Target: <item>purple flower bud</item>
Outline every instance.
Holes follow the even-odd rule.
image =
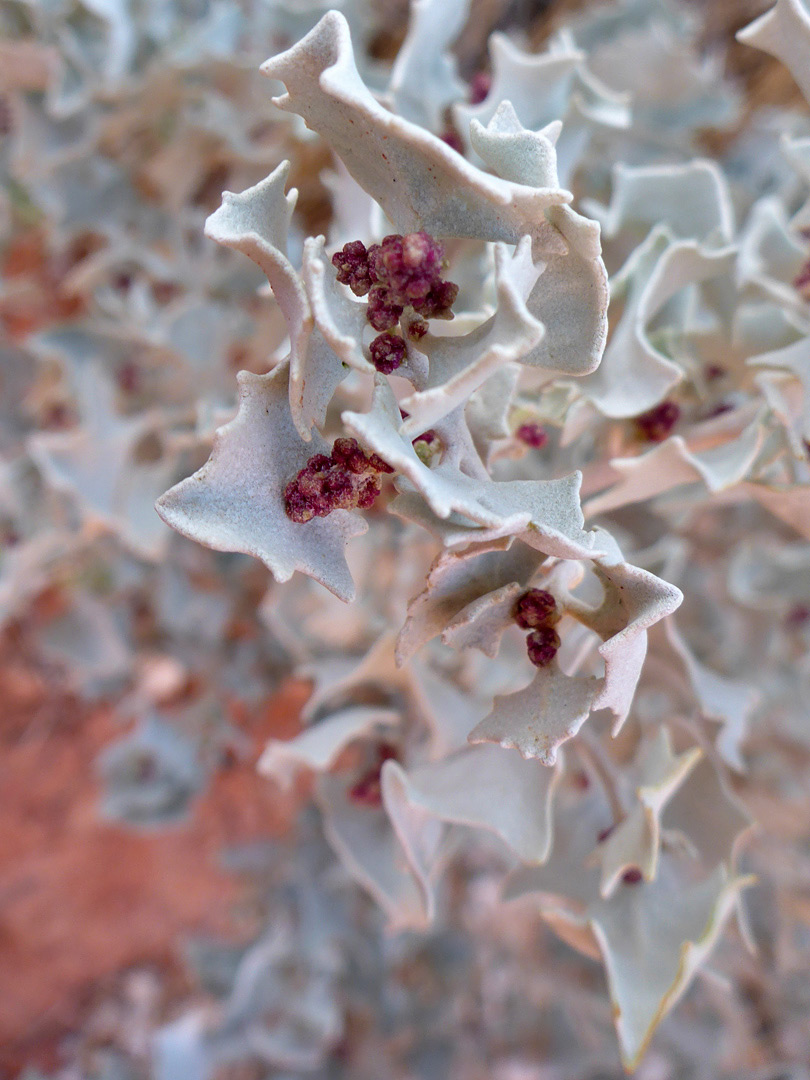
[[[421,302],[414,302],[413,306],[417,312],[425,318],[440,317],[447,318],[452,316],[451,308],[456,299],[459,289],[456,283],[439,281]]]
[[[397,323],[403,312],[404,305],[398,304],[392,301],[390,292],[387,287],[376,283],[370,291],[367,312],[367,320],[376,331],[384,331],[392,329]]]
[[[707,381],[712,382],[722,378],[727,374],[726,369],[717,364],[712,363],[707,365],[704,370],[704,375]]]
[[[643,437],[652,442],[660,442],[667,438],[679,420],[681,413],[680,407],[675,401],[665,400],[653,408],[635,418],[636,425]]]
[[[527,650],[530,661],[537,667],[546,667],[552,662],[560,646],[560,638],[554,629],[549,626],[544,626],[532,631],[527,637]]]
[[[359,474],[367,472],[369,468],[369,460],[355,438],[339,438],[334,441],[332,452],[332,462],[342,465],[352,473]]]
[[[345,245],[343,249],[332,256],[332,263],[337,271],[337,279],[341,284],[348,285],[354,294],[361,297],[368,293],[373,283],[373,279],[369,265],[368,253],[362,241],[354,241]]]
[[[391,474],[395,471],[394,468],[389,465],[375,453],[372,453],[369,457],[369,468],[373,471],[377,473]]]
[[[438,437],[433,429],[428,429],[413,440],[413,443],[421,442],[427,445],[431,445]]]
[[[792,283],[794,288],[802,294],[806,299],[810,299],[810,260],[803,267]]]
[[[515,433],[517,438],[528,446],[539,449],[543,447],[548,441],[548,435],[544,428],[536,423],[527,422],[519,426]]]
[[[388,760],[397,760],[397,753],[394,747],[387,744],[383,744],[377,748],[377,761],[357,779],[347,792],[348,799],[355,804],[371,808],[378,808],[382,805],[381,772],[383,764]]]
[[[623,883],[627,885],[636,885],[642,883],[643,876],[640,869],[633,867],[626,871],[622,876]]]
[[[369,509],[374,503],[376,499],[381,493],[381,486],[378,477],[374,474],[364,479],[359,486],[357,496],[357,505],[359,509]]]
[[[381,492],[380,473],[391,473],[395,471],[375,454],[367,456],[354,438],[337,438],[333,446],[331,457],[321,454],[314,455],[284,489],[285,512],[295,523],[304,524],[318,516],[326,516],[336,509],[369,509]]]
[[[384,374],[389,374],[400,367],[406,356],[406,346],[404,340],[400,337],[390,333],[383,333],[373,340],[370,346],[371,359],[376,369]]]
[[[541,626],[553,625],[559,621],[560,616],[554,596],[546,590],[535,588],[531,588],[519,598],[515,606],[514,613],[515,622],[523,629],[535,629]]]
[[[428,323],[421,318],[417,318],[412,321],[408,327],[408,336],[413,339],[418,341],[428,332]]]
[[[411,304],[416,307],[418,302],[423,301],[440,282],[443,256],[443,248],[426,231],[404,235],[389,235],[378,245],[373,245],[369,250],[369,265],[378,282],[387,287],[391,294],[391,302],[402,305]]]
[[[476,73],[470,83],[469,92],[469,100],[470,104],[475,105],[482,103],[486,98],[490,91],[492,83],[492,78],[490,74],[483,71]]]
[[[442,133],[440,137],[447,145],[460,154],[464,154],[464,145],[461,138],[454,128],[448,126]]]

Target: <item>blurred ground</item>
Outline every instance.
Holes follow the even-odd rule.
[[[0,926],[0,1069],[11,1075],[33,1060],[46,1066],[55,1061],[60,1038],[76,1026],[97,997],[113,989],[117,975],[132,968],[159,970],[165,996],[184,991],[177,946],[187,934],[204,931],[243,937],[254,927],[244,889],[217,864],[223,849],[280,832],[287,828],[294,807],[255,772],[255,759],[270,734],[290,737],[296,729],[298,712],[309,691],[307,684],[288,682],[258,715],[233,717],[249,735],[255,751],[219,774],[196,807],[190,823],[149,835],[126,830],[100,820],[94,763],[101,748],[122,734],[110,706],[87,706],[68,692],[59,671],[43,667],[30,646],[37,612],[26,624],[13,627],[0,638],[0,700],[4,704],[0,742]]]

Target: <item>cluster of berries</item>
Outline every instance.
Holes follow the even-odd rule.
[[[554,597],[550,592],[532,587],[517,600],[513,615],[515,621],[522,629],[530,630],[526,640],[529,659],[536,667],[546,667],[552,662],[561,644],[559,636],[554,628],[561,616]]]
[[[395,471],[375,454],[366,455],[354,438],[338,438],[333,445],[331,455],[315,454],[286,487],[284,493],[285,512],[292,521],[303,524],[315,517],[323,517],[337,509],[369,509],[381,492],[380,474]]]
[[[516,437],[526,445],[532,448],[539,449],[546,445],[548,438],[548,434],[542,426],[533,422],[527,422],[520,425],[515,432]]]
[[[667,438],[681,417],[681,408],[675,401],[665,400],[648,411],[635,417],[635,424],[641,435],[647,440],[653,442],[660,442]]]
[[[377,808],[382,805],[381,772],[383,764],[388,760],[397,760],[397,750],[386,742],[376,747],[376,761],[355,782],[347,791],[347,796],[350,801],[358,805],[373,808]]]
[[[426,319],[436,317],[445,318],[452,317],[451,308],[459,290],[456,284],[442,280],[443,254],[442,246],[424,231],[405,235],[393,234],[367,249],[360,240],[349,243],[332,257],[332,262],[337,271],[337,280],[350,288],[356,296],[368,296],[367,319],[374,329],[381,332],[370,346],[372,361],[379,371],[389,374],[400,366],[405,357],[406,349],[404,339],[391,332],[408,306],[420,316],[410,324],[409,333],[416,338],[423,337],[427,329]]]

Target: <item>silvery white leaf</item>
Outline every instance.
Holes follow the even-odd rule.
[[[345,783],[337,777],[321,775],[316,786],[316,797],[324,817],[324,829],[331,845],[352,877],[368,890],[387,914],[391,931],[425,928],[433,917],[434,900],[426,862],[417,859],[408,836],[405,846],[395,831],[387,808],[391,795],[386,791],[385,766],[383,772],[383,808],[357,806],[348,799]],[[427,856],[433,856],[439,837],[438,822],[426,822],[429,831]]]
[[[752,287],[777,303],[793,316],[793,326],[806,326],[806,304],[792,283],[807,262],[807,252],[791,225],[782,202],[774,197],[766,197],[755,202],[740,238],[740,249],[736,273],[740,283]]]
[[[507,364],[500,368],[469,396],[465,409],[464,416],[476,449],[485,464],[488,465],[496,442],[507,438],[512,434],[509,422],[510,408],[520,374],[519,364]]]
[[[364,356],[362,347],[363,331],[367,325],[366,316],[367,305],[351,299],[344,287],[338,284],[336,271],[324,253],[324,239],[320,238],[307,238],[304,247],[303,277],[315,324],[326,343],[334,352],[341,362],[360,371],[373,374],[375,369]],[[322,424],[325,413],[325,408],[319,412],[319,419]],[[325,400],[327,404],[331,397],[331,393]]]
[[[683,378],[683,370],[659,350],[649,336],[648,329],[653,319],[676,294],[687,286],[727,273],[734,263],[735,250],[703,248],[694,241],[675,241],[666,227],[655,227],[611,282],[611,300],[624,305],[621,319],[615,328],[599,369],[586,379],[582,390],[605,415],[612,417],[635,416],[662,400],[668,389]]]
[[[105,816],[135,826],[150,827],[182,820],[186,815],[191,799],[203,783],[204,775],[197,759],[197,748],[189,738],[173,727],[154,716],[147,716],[132,733],[108,746],[99,759],[99,766],[105,785],[102,807]]]
[[[674,620],[670,620],[664,627],[669,642],[685,669],[702,714],[708,718],[722,723],[723,727],[716,741],[717,748],[724,761],[740,773],[746,769],[741,748],[747,734],[751,717],[761,700],[761,694],[756,687],[740,679],[734,679],[720,674],[698,660],[679,631]]]
[[[623,506],[647,500],[681,485],[702,482],[712,494],[731,488],[747,477],[764,441],[764,427],[761,418],[736,433],[737,437],[703,451],[692,450],[684,437],[674,435],[652,449],[633,458],[612,459],[610,466],[620,477],[619,481],[602,493],[585,502],[584,511],[588,517],[604,514]]]
[[[587,70],[585,54],[566,33],[558,35],[547,52],[535,55],[523,52],[501,33],[491,35],[489,47],[493,76],[492,85],[486,100],[477,105],[458,104],[453,109],[457,126],[465,139],[475,147],[471,136],[466,134],[475,120],[486,126],[503,101],[509,101],[521,123],[528,129],[536,131],[556,121],[563,121],[563,132],[559,148],[561,170],[566,178],[571,176],[594,125],[622,128],[629,124],[626,96],[613,93]]]
[[[585,200],[582,207],[601,224],[606,236],[613,238],[629,226],[650,228],[660,224],[666,225],[677,238],[730,244],[734,235],[734,216],[728,184],[718,166],[713,161],[697,159],[683,165],[628,166],[621,163],[614,166],[611,199],[609,206],[603,206],[593,200]]]
[[[473,544],[460,553],[446,552],[439,555],[428,574],[425,590],[412,600],[409,606],[407,619],[397,639],[397,659],[401,664],[422,645],[439,634],[472,603],[481,597],[515,583],[522,583],[523,589],[545,559],[544,554],[508,537],[495,541]]]
[[[352,599],[354,592],[343,549],[350,538],[365,531],[366,523],[357,515],[338,509],[325,518],[314,518],[305,524],[296,524],[285,514],[283,490],[313,454],[329,449],[316,433],[308,444],[298,434],[291,418],[288,396],[288,365],[282,364],[267,376],[256,376],[244,371],[240,375],[240,405],[237,417],[216,433],[210,459],[197,473],[178,484],[158,500],[157,509],[165,521],[182,534],[219,551],[241,551],[263,560],[278,581],[287,581],[297,569],[314,578],[344,600]]]
[[[459,469],[450,452],[445,453],[440,463],[434,468],[426,467],[416,454],[409,440],[401,436],[399,409],[387,381],[378,375],[375,381],[374,403],[371,412],[363,414],[348,412],[342,414],[343,423],[353,433],[414,485],[437,517],[445,519],[455,512],[488,529],[497,528],[508,521],[521,522],[520,533],[525,542],[549,554],[573,558],[591,554],[597,536],[582,531],[578,495],[580,479],[578,474],[552,481],[519,481],[497,482],[474,479]]]
[[[810,337],[798,341],[781,349],[751,357],[747,362],[753,367],[768,367],[789,371],[800,381],[802,394],[802,413],[800,429],[800,435],[802,439],[810,441]]]
[[[269,177],[239,195],[225,192],[221,207],[206,221],[206,235],[215,240],[247,255],[262,269],[284,314],[290,340],[290,357],[289,394],[292,418],[302,438],[308,441],[313,423],[323,423],[328,405],[337,386],[346,374],[341,362],[318,329],[313,330],[313,318],[304,283],[286,255],[288,229],[297,195],[295,188],[285,195],[284,190],[290,162],[282,162]],[[320,279],[310,267],[310,274],[322,314],[328,313],[322,290],[318,289]],[[346,323],[341,328],[345,337]]]
[[[603,898],[610,897],[618,886],[624,872],[631,868],[638,868],[646,881],[653,881],[657,873],[661,841],[661,816],[667,804],[701,758],[701,751],[697,746],[680,754],[674,754],[667,728],[661,727],[653,738],[641,747],[639,758],[634,769],[634,799],[627,815],[599,845],[594,852],[593,860],[601,869],[600,894]]]
[[[411,0],[408,31],[393,65],[387,94],[397,114],[433,132],[441,130],[446,107],[463,95],[465,87],[457,75],[455,59],[449,49],[463,27],[469,12],[470,0]]]
[[[386,772],[397,776],[407,802],[446,822],[487,829],[496,833],[527,863],[541,863],[547,858],[551,843],[550,812],[555,788],[560,776],[560,770],[546,769],[538,762],[524,760],[519,754],[489,745],[461,750],[439,762],[406,771],[394,762],[386,766]]]
[[[285,83],[287,94],[274,100],[280,108],[302,115],[309,127],[323,135],[364,189],[372,195],[398,230],[405,233],[422,229],[439,238],[466,237],[515,243],[525,234],[540,229],[546,207],[570,201],[570,193],[559,189],[536,189],[496,179],[475,168],[435,136],[384,109],[372,96],[356,72],[347,22],[338,12],[329,12],[309,35],[287,52],[272,58],[263,65],[262,72]]]
[[[738,32],[737,40],[760,49],[776,57],[788,68],[800,87],[806,99],[810,102],[810,77],[807,70],[807,55],[810,48],[810,13],[802,0],[778,0],[772,9]]]
[[[696,972],[713,948],[743,889],[754,882],[751,877],[730,876],[721,865],[703,881],[686,885],[664,869],[654,882],[623,886],[612,898],[592,905],[588,913],[588,922],[598,942],[606,968],[624,1064],[629,1071],[636,1068],[658,1023],[684,994]]]
[[[470,333],[457,337],[426,335],[417,347],[429,357],[429,370],[426,384],[401,400],[401,407],[410,414],[402,426],[402,434],[414,438],[459,406],[488,379],[508,363],[521,360],[537,345],[544,333],[544,326],[526,309],[526,300],[544,267],[532,262],[530,237],[525,236],[511,257],[503,244],[497,244],[495,251],[498,305],[493,316]]]
[[[545,269],[526,302],[529,312],[543,323],[547,332],[522,363],[564,374],[581,376],[593,371],[600,362],[606,341],[608,297],[606,271],[602,260],[599,227],[568,207],[559,206],[548,209],[546,217],[556,232],[534,245],[535,256],[543,257]],[[539,133],[523,128],[509,100],[498,107],[485,129],[475,119],[471,126],[471,139],[489,166],[506,180],[529,185],[556,183],[556,157],[554,145],[559,126],[551,125]]]
[[[257,764],[257,768],[262,774],[275,780],[286,788],[290,787],[296,774],[305,768],[318,772],[328,771],[341,752],[349,743],[381,726],[390,726],[399,722],[399,715],[395,711],[360,706],[352,708],[345,708],[307,727],[298,736],[288,740],[270,739]]]
[[[161,454],[157,461],[138,461],[137,450],[144,439],[160,432],[165,419],[156,412],[126,418],[117,414],[112,386],[97,362],[89,361],[76,373],[79,381],[80,410],[85,421],[83,427],[67,432],[40,432],[29,438],[29,452],[50,485],[57,491],[68,493],[74,499],[84,519],[90,523],[100,523],[117,533],[128,546],[146,558],[158,558],[165,549],[168,535],[153,510],[154,500],[176,473],[176,461],[161,442]]]
[[[629,711],[646,653],[647,638],[646,630],[676,609],[682,601],[681,591],[651,574],[622,561],[616,548],[612,553],[594,558],[593,568],[603,587],[604,594],[600,604],[594,608],[570,594],[558,597],[558,604],[603,639],[598,651],[604,662],[604,677],[566,675],[556,666],[538,669],[533,681],[518,693],[496,699],[493,711],[470,735],[471,742],[494,742],[508,748],[515,747],[526,757],[537,757],[547,765],[554,764],[558,747],[574,736],[593,711],[608,709],[614,714],[614,734],[618,732]]]

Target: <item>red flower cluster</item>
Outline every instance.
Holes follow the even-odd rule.
[[[286,487],[284,493],[285,513],[294,522],[302,524],[317,516],[322,517],[337,509],[369,509],[381,491],[379,475],[395,471],[375,454],[366,455],[354,438],[339,438],[334,443],[331,455],[315,454]]]
[[[548,435],[545,429],[536,423],[528,422],[519,426],[515,433],[517,438],[525,444],[536,449],[542,448],[548,442]]]
[[[380,744],[376,750],[377,761],[367,770],[363,773],[347,791],[347,798],[356,804],[367,807],[376,808],[382,806],[381,773],[383,764],[388,760],[397,760],[397,753],[394,747],[387,744]]]
[[[530,630],[526,640],[529,659],[536,667],[546,667],[552,662],[561,644],[560,639],[554,628],[561,616],[554,597],[550,592],[532,587],[518,599],[513,613],[515,621],[520,628]]]
[[[368,295],[367,319],[374,329],[381,332],[390,331],[396,326],[406,307],[410,307],[423,318],[448,317],[459,286],[442,280],[443,252],[442,246],[424,231],[405,235],[392,234],[367,249],[361,241],[351,242],[331,258],[337,273],[337,281],[346,285],[358,296]],[[388,334],[372,343],[372,359],[379,371],[388,374],[401,364],[405,354],[405,344],[397,335]]]
[[[669,400],[665,400],[653,408],[635,418],[635,423],[643,437],[652,442],[660,442],[668,437],[680,418],[681,410],[677,403]]]

